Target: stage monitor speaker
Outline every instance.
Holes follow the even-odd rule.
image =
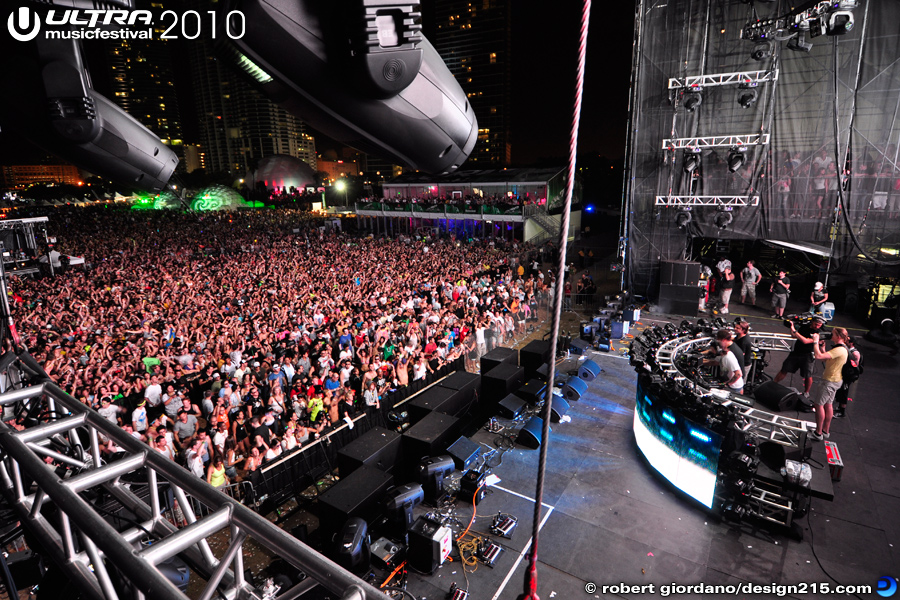
[[[543,419],[536,416],[530,419],[520,431],[517,438],[517,443],[531,449],[538,449],[542,443],[542,437]]]
[[[547,385],[545,382],[535,378],[527,382],[518,389],[515,393],[516,395],[532,405],[536,405],[545,398]]]
[[[580,378],[575,376],[570,376],[566,381],[562,391],[564,398],[570,401],[578,401],[582,395],[584,395],[587,391],[588,387],[586,382]]]
[[[700,279],[701,269],[701,265],[699,262],[685,261],[673,261],[663,260],[660,264],[660,284],[665,285],[690,286],[697,287]]]
[[[370,564],[370,548],[367,540],[368,534],[366,521],[355,516],[346,521],[335,540],[335,562],[342,567],[355,574],[360,575],[368,571]]]
[[[507,395],[516,391],[524,382],[525,372],[524,368],[510,364],[501,364],[492,369],[490,372],[482,373],[482,402],[486,402],[493,406],[501,399]]]
[[[591,348],[591,343],[581,339],[572,339],[569,345],[569,349],[572,355],[584,355],[587,350]]]
[[[587,382],[593,381],[603,369],[593,360],[586,360],[580,365],[578,373],[581,379]]]
[[[460,488],[458,498],[467,504],[473,503],[477,506],[486,495],[487,487],[485,483],[489,473],[484,473],[477,471],[469,471],[460,478]]]
[[[564,398],[557,394],[553,394],[553,398],[550,413],[551,411],[551,423],[559,423],[562,417],[566,415],[570,407],[568,402]]]
[[[379,426],[375,426],[367,432],[348,444],[338,451],[337,459],[340,476],[345,478],[362,465],[371,466],[386,472],[396,472],[402,462],[401,451],[401,437],[399,433]]]
[[[542,340],[533,340],[520,350],[519,357],[520,365],[526,369],[526,378],[533,378],[542,365],[546,363],[550,360],[550,342]]]
[[[793,410],[796,408],[799,397],[797,393],[790,389],[780,384],[773,381],[768,381],[754,389],[754,396],[757,402],[774,411],[779,412]]]
[[[462,436],[447,448],[447,452],[453,459],[457,469],[463,472],[470,470],[475,464],[481,452],[481,445],[464,436]]]
[[[338,527],[352,517],[359,517],[363,519],[371,519],[377,511],[378,504],[385,491],[393,484],[393,476],[368,465],[363,465],[354,470],[349,476],[341,478],[337,483],[318,496],[320,524],[325,527]]]
[[[500,401],[498,408],[498,416],[509,419],[515,419],[521,415],[525,409],[526,405],[525,401],[513,394],[510,394]]]
[[[497,347],[492,350],[480,358],[480,368],[482,375],[488,372],[501,364],[508,364],[518,366],[519,362],[518,350],[504,347]]]

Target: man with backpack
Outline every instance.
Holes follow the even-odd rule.
[[[849,357],[842,368],[842,385],[835,395],[834,406],[834,418],[842,418],[846,417],[846,409],[848,401],[851,401],[856,389],[856,383],[863,372],[863,358],[859,350],[855,346],[855,342],[853,336],[848,336],[846,344]]]

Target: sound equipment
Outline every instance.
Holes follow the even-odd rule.
[[[414,523],[409,532],[409,540],[407,556],[409,566],[420,573],[431,574],[444,562],[451,552],[452,544],[452,533],[450,529],[443,526],[438,522],[423,516]]]
[[[774,411],[778,412],[790,410],[794,410],[797,404],[799,397],[797,393],[773,381],[768,381],[754,389],[754,396],[757,402]]]
[[[338,527],[352,517],[359,517],[367,520],[375,516],[379,501],[385,492],[393,483],[393,475],[384,472],[374,467],[364,465],[359,467],[348,476],[344,477],[318,497],[320,524],[328,531],[329,527],[334,528]]]
[[[562,417],[566,414],[570,407],[567,401],[562,397],[554,393],[551,408],[551,423],[559,423]]]
[[[497,544],[489,540],[485,540],[482,544],[480,548],[476,551],[476,555],[480,561],[488,567],[493,568],[504,549]]]
[[[580,378],[587,382],[593,381],[603,369],[593,360],[585,360],[579,367],[578,373]]]
[[[382,537],[371,544],[370,549],[371,562],[381,569],[388,571],[393,571],[402,560],[405,555],[404,547]]]
[[[701,269],[701,265],[699,262],[671,260],[663,260],[660,264],[660,281],[661,285],[693,286],[697,287],[700,279]]]
[[[541,379],[546,382],[549,377],[549,363],[545,363],[539,367],[537,371],[537,377]]]
[[[595,344],[595,349],[602,352],[610,352],[611,348],[609,339],[605,337],[601,337],[603,338],[599,338]]]
[[[599,324],[587,321],[582,321],[579,326],[580,334],[580,339],[588,342],[592,342],[595,334],[600,328]]]
[[[825,441],[824,444],[826,452],[826,458],[828,463],[832,481],[841,481],[843,468],[843,463],[837,444],[829,441]]]
[[[438,387],[460,391],[459,402],[464,402],[467,408],[482,392],[480,374],[463,371],[456,371],[439,382]],[[445,410],[440,410],[439,412],[451,413]],[[459,416],[457,413],[453,416]]]
[[[536,416],[530,419],[520,431],[517,438],[517,443],[532,449],[537,449],[542,444],[542,437],[543,419]]]
[[[537,340],[533,340],[520,350],[519,356],[520,366],[524,367],[526,371],[526,378],[533,378],[542,365],[546,363],[551,359],[550,355],[551,345],[549,341]]]
[[[572,355],[582,355],[591,347],[590,343],[584,340],[580,339],[573,339],[569,345],[569,349]]]
[[[413,508],[424,501],[424,491],[422,485],[418,483],[412,483],[388,489],[383,505],[387,514],[388,523],[401,535],[406,533],[413,522]]]
[[[628,335],[629,331],[629,324],[627,321],[615,320],[611,322],[610,335],[611,339],[621,339]]]
[[[502,513],[498,513],[494,518],[490,528],[490,532],[495,535],[509,539],[511,539],[517,525],[517,518],[512,515]]]
[[[474,502],[475,506],[479,504],[486,494],[486,488],[485,484],[488,474],[477,471],[469,471],[460,479],[460,489],[458,499],[468,504]]]
[[[376,426],[338,451],[337,460],[340,477],[345,478],[362,465],[374,467],[382,471],[395,473],[402,464],[401,449],[401,437],[398,432]]]
[[[368,571],[370,564],[370,550],[367,540],[368,535],[366,521],[360,518],[354,517],[346,521],[336,539],[334,554],[336,563],[351,572],[360,575]]]
[[[546,392],[547,384],[539,379],[532,379],[520,387],[515,393],[516,395],[532,405],[536,405],[545,398]]]
[[[459,391],[436,386],[432,387],[420,393],[410,400],[407,405],[411,423],[415,424],[422,420],[428,413],[435,411],[447,414],[452,414],[455,409],[460,408],[460,403],[463,409],[467,407],[467,403],[461,402],[457,399]],[[462,399],[461,394],[458,398]],[[446,406],[446,410],[442,409]]]
[[[448,445],[458,437],[462,424],[457,418],[440,413],[430,412],[421,421],[402,434],[403,453],[409,466],[415,467],[423,457],[435,456],[444,453]]]
[[[697,316],[702,289],[696,285],[689,286],[685,285],[667,285],[660,285],[659,302],[660,310],[665,313],[695,317]]]
[[[516,395],[510,394],[500,401],[498,408],[498,415],[504,418],[511,419],[515,419],[520,416],[525,409],[526,403]]]
[[[439,456],[435,457],[427,457],[421,460],[418,469],[417,477],[424,490],[425,498],[430,504],[435,504],[444,496],[444,480],[454,471],[454,460],[449,456]]]
[[[456,468],[463,472],[470,470],[475,464],[481,452],[481,445],[464,436],[462,436],[447,448],[448,454],[453,457]]]
[[[493,404],[519,388],[524,382],[525,371],[524,368],[510,364],[502,364],[497,366],[487,373],[482,372],[482,393],[483,401]]]
[[[640,320],[641,313],[640,309],[627,309],[623,311],[623,320],[631,323],[635,323]]]
[[[567,379],[562,391],[564,398],[570,401],[578,401],[582,395],[584,395],[587,391],[588,387],[586,382],[578,377],[572,376]]]
[[[481,357],[480,362],[480,370],[483,375],[501,364],[519,365],[518,350],[504,347],[497,347],[492,350]]]

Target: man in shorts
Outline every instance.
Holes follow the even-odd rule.
[[[776,279],[770,289],[773,294],[772,299],[772,305],[774,309],[774,313],[773,318],[783,318],[790,289],[790,280],[786,275],[785,270],[780,270]]]
[[[754,260],[749,260],[745,268],[741,270],[740,275],[742,283],[741,292],[741,303],[745,304],[748,297],[751,305],[755,306],[756,298],[756,287],[762,278],[760,271],[756,269]]]
[[[814,346],[818,344],[820,330],[825,321],[823,317],[817,315],[811,319],[809,323],[800,326],[798,331],[791,322],[791,335],[797,340],[793,348],[785,360],[779,372],[773,380],[777,383],[781,382],[789,373],[793,374],[799,370],[804,382],[804,397],[808,399],[813,380],[812,376],[813,356]]]

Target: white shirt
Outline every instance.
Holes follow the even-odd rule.
[[[146,387],[144,394],[144,397],[147,401],[148,405],[154,407],[159,405],[161,401],[162,391],[161,385],[157,384],[152,384]]]
[[[727,375],[729,380],[732,378],[735,371],[742,373],[742,369],[737,360],[736,356],[730,351],[719,358],[721,370]],[[742,375],[734,383],[729,385],[729,388],[734,389],[742,389],[744,384]]]

